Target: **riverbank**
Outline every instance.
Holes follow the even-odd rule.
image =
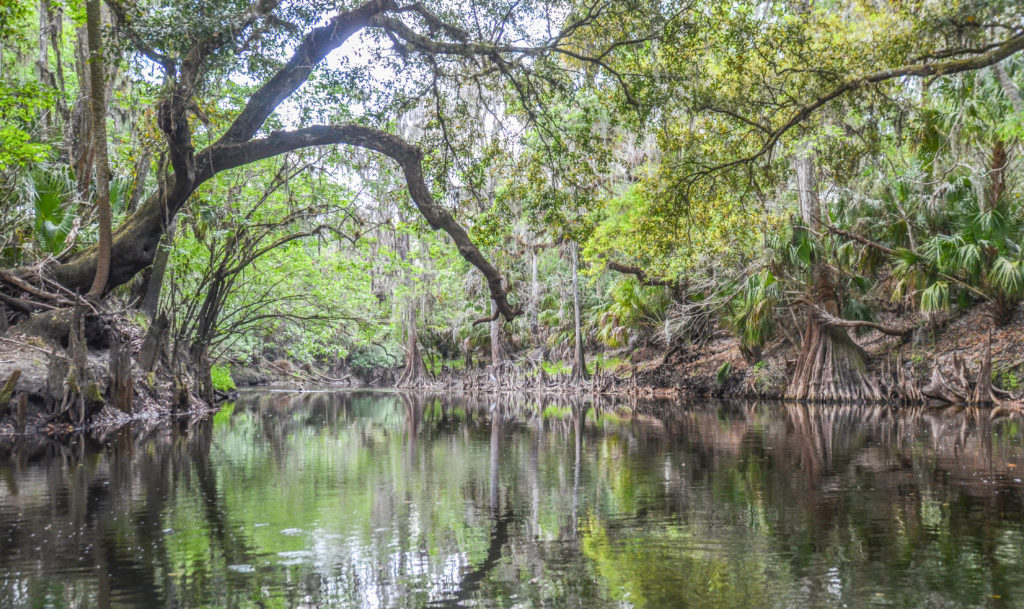
[[[781,336],[767,346],[757,358],[744,354],[736,337],[726,336],[711,339],[699,345],[680,346],[671,350],[644,348],[627,353],[617,352],[614,367],[593,366],[589,379],[574,382],[568,373],[570,367],[561,361],[551,367],[564,373],[551,374],[533,358],[512,356],[498,371],[491,368],[450,371],[411,385],[407,388],[498,393],[517,391],[560,394],[592,393],[649,397],[755,399],[784,399],[799,355],[799,337]],[[1018,310],[1006,325],[994,329],[986,306],[978,306],[968,310],[934,318],[932,330],[920,322],[916,327],[903,318],[884,321],[916,328],[898,337],[872,329],[854,338],[868,356],[869,374],[883,387],[890,403],[942,405],[970,402],[983,372],[987,370],[992,386],[992,406],[1020,409],[1024,406],[1024,311]]]
[[[135,316],[89,311],[76,320],[70,310],[58,310],[44,318],[33,318],[0,334],[0,437],[44,435],[58,436],[85,429],[113,429],[132,422],[148,424],[173,418],[204,415],[217,409],[197,397],[191,389],[191,380],[187,377],[175,378],[160,359],[167,357],[159,345],[147,344],[146,326]],[[77,325],[77,332],[70,330]]]
[[[0,361],[0,436],[43,434],[58,435],[89,427],[111,428],[131,422],[156,421],[217,411],[195,395],[190,377],[176,378],[167,371],[165,351],[152,354],[144,324],[128,315],[88,315],[82,328],[82,345],[60,337],[61,324],[16,326],[0,336],[4,351]],[[744,354],[736,338],[715,335],[704,343],[677,347],[667,351],[648,346],[625,352],[591,354],[591,373],[586,380],[572,380],[564,361],[545,364],[538,358],[512,354],[503,366],[443,371],[403,388],[424,391],[496,394],[523,392],[556,396],[595,395],[659,398],[783,399],[798,357],[799,337],[780,336],[756,358]],[[984,306],[935,319],[932,331],[921,325],[899,337],[871,330],[855,338],[868,355],[869,373],[886,391],[890,403],[939,405],[969,403],[985,370],[992,384],[993,405],[999,412],[1024,413],[1024,312],[1018,310],[1006,325],[994,329]],[[340,388],[383,387],[399,375],[395,369],[380,368],[362,376],[341,366],[321,368],[278,360],[229,367],[238,387],[270,385],[298,389],[327,386]],[[117,392],[126,388],[131,397],[127,407],[117,407]],[[127,365],[118,366],[117,353],[128,354]],[[227,389],[216,393],[221,400],[231,395]],[[884,321],[907,324],[905,318]]]

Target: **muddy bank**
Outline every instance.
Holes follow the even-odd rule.
[[[58,436],[86,429],[110,429],[132,422],[149,423],[174,417],[199,415],[216,410],[192,393],[189,377],[171,375],[162,363],[160,350],[149,345],[143,323],[122,314],[96,313],[83,307],[83,311],[56,310],[48,315],[38,315],[9,329],[0,336],[0,437],[45,435]]]

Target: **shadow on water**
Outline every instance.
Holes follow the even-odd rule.
[[[606,399],[499,399],[378,392],[250,393],[210,419],[157,429],[126,428],[105,436],[13,446],[0,465],[0,607],[351,607],[587,606],[612,607],[1024,606],[1024,444],[1019,420],[990,421],[989,412],[740,403],[650,403],[627,408]]]

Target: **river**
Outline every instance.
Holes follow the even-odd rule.
[[[989,412],[737,403],[647,404],[635,409],[571,400],[485,399],[372,392],[247,393],[211,418],[79,437],[62,443],[31,440],[0,454],[0,608],[207,607],[651,607],[1024,607],[1024,439],[1021,420],[989,420]]]

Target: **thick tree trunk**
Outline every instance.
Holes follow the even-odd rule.
[[[585,380],[589,377],[586,365],[581,324],[581,308],[578,275],[578,244],[573,240],[571,248],[572,285],[573,295],[574,317],[574,356],[572,370],[572,379],[577,382]]]
[[[88,293],[90,297],[100,297],[105,291],[111,267],[112,219],[109,187],[111,179],[107,149],[106,116],[106,85],[101,34],[101,7],[100,0],[86,0],[87,27],[88,33],[91,114],[93,145],[95,151],[96,177],[96,206],[99,224],[99,234],[96,269],[91,287]]]
[[[983,404],[998,404],[998,400],[995,393],[992,381],[992,332],[990,328],[987,339],[986,348],[986,355],[980,368],[976,385],[971,397],[971,402]]]
[[[144,339],[143,343],[138,356],[138,362],[141,369],[147,372],[153,371],[166,337],[169,321],[166,315],[162,314],[152,321]]]
[[[306,82],[315,69],[327,56],[362,28],[382,26],[381,14],[401,10],[393,1],[367,0],[359,5],[338,12],[325,23],[307,31],[287,61],[253,92],[228,129],[216,142],[199,151],[192,139],[190,115],[194,113],[194,94],[212,56],[234,37],[215,35],[199,38],[181,58],[166,57],[155,52],[143,51],[175,77],[165,97],[157,105],[157,122],[167,146],[166,156],[173,173],[111,237],[109,250],[92,247],[49,269],[54,279],[71,291],[84,292],[94,283],[104,259],[111,264],[105,282],[106,290],[124,284],[153,262],[161,237],[174,217],[197,187],[220,172],[307,147],[344,144],[368,149],[390,157],[400,165],[412,202],[434,230],[445,230],[462,256],[483,274],[500,313],[509,321],[522,312],[509,304],[501,276],[445,207],[436,202],[422,170],[423,150],[395,135],[363,125],[353,124],[308,126],[288,131],[274,131],[264,137],[256,137],[269,116]],[[81,195],[89,186],[87,149],[72,159]],[[275,8],[276,2],[257,2],[247,14],[239,31],[247,28]],[[86,58],[90,55],[80,42],[86,37],[81,35],[77,52],[80,84],[89,82]],[[80,120],[79,141],[83,143],[82,135],[90,121]],[[94,17],[98,15],[99,0],[88,5]],[[30,277],[34,270],[18,269],[16,275]],[[99,18],[87,20],[98,27]],[[118,11],[118,3],[110,3],[112,10]],[[10,297],[4,295],[6,304],[11,305]]]
[[[790,399],[813,401],[880,401],[883,393],[867,372],[867,359],[864,350],[852,340],[844,327],[834,325],[812,310],[807,313],[808,326],[794,373],[785,396]],[[821,206],[817,191],[813,154],[796,160],[797,184],[801,216],[806,226],[815,234],[821,231]],[[813,303],[833,318],[838,318],[839,307],[834,280],[827,265],[817,260],[812,263]]]

